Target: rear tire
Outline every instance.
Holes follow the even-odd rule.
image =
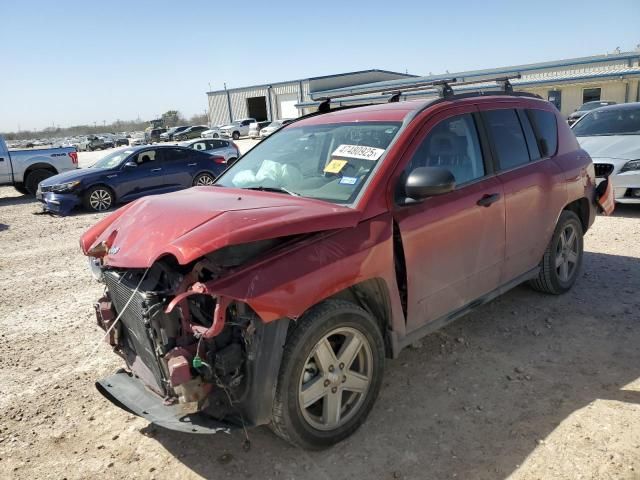
[[[271,428],[279,436],[288,442],[307,449],[319,449],[326,448],[346,438],[355,432],[365,420],[372,408],[381,387],[384,368],[384,344],[380,329],[375,320],[368,312],[353,303],[341,300],[327,300],[315,306],[301,318],[289,333],[283,354],[272,412]]]
[[[540,271],[538,277],[528,282],[533,289],[546,293],[558,295],[566,292],[572,287],[576,280],[582,263],[583,255],[583,228],[580,220],[574,212],[565,210],[560,216],[553,235],[540,264]]]
[[[24,187],[28,194],[32,196],[36,195],[37,188],[39,183],[44,180],[56,174],[49,170],[42,169],[38,169],[30,172],[24,180]]]
[[[209,173],[203,173],[199,174],[194,178],[193,182],[193,186],[208,186],[212,185],[215,181],[215,176]]]
[[[96,212],[100,212],[108,210],[114,205],[115,201],[114,195],[110,188],[102,185],[99,185],[92,187],[84,194],[83,201],[84,208],[90,211]]]

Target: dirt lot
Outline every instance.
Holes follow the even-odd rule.
[[[122,412],[100,396],[93,386],[94,379],[109,374],[121,364],[102,342],[91,308],[103,288],[91,279],[78,247],[78,236],[103,215],[79,214],[65,218],[37,215],[38,204],[6,187],[0,189],[0,466],[0,478],[188,478],[302,478],[323,479],[396,478],[525,479],[640,479],[640,208],[619,208],[615,217],[598,219],[586,238],[585,266],[576,287],[564,296],[550,297],[519,287],[403,353],[398,360],[388,361],[382,393],[367,423],[351,438],[328,451],[307,453],[288,446],[263,427],[249,432],[251,450],[243,450],[243,435],[191,436],[149,427],[146,421]],[[81,164],[91,163],[83,153]]]

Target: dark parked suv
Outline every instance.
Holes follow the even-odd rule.
[[[161,141],[161,139],[160,135],[166,132],[168,130],[165,128],[153,128],[145,131],[145,139],[146,143],[156,143],[160,141]]]
[[[484,95],[455,95],[447,85],[427,84],[441,88],[442,98],[330,110],[326,100],[315,113],[288,124],[246,153],[217,179],[215,185],[151,198],[125,206],[87,231],[81,239],[82,250],[90,257],[95,276],[106,283],[106,292],[96,305],[98,323],[109,332],[108,341],[124,359],[128,368],[98,382],[98,389],[120,407],[167,428],[207,434],[266,423],[283,439],[306,448],[324,448],[349,436],[364,422],[382,386],[385,358],[396,358],[403,348],[523,282],[549,294],[563,294],[575,284],[583,258],[583,235],[595,220],[597,203],[611,213],[611,190],[605,182],[596,190],[594,165],[554,106],[536,96],[501,91]]]

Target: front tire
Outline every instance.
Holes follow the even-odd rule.
[[[30,172],[24,181],[24,187],[29,195],[34,196],[37,190],[38,184],[44,180],[56,174],[51,171],[42,169],[38,169]]]
[[[28,191],[25,187],[23,183],[18,183],[14,184],[14,189],[20,193],[24,195],[28,195],[29,192]]]
[[[545,252],[540,265],[540,271],[538,277],[530,281],[530,285],[536,290],[546,293],[558,295],[566,292],[572,287],[576,280],[582,263],[583,255],[583,228],[580,220],[574,212],[566,210],[561,213],[552,238]]]
[[[96,212],[100,212],[108,210],[114,205],[114,196],[112,191],[107,187],[100,185],[91,188],[84,194],[83,203],[85,209]]]
[[[340,300],[327,300],[315,306],[299,320],[290,334],[285,346],[273,405],[271,427],[278,436],[295,445],[309,449],[320,449],[328,447],[353,434],[365,420],[372,408],[381,387],[384,367],[384,345],[379,326],[369,313],[353,303]]]
[[[233,132],[232,136],[233,140],[237,140],[241,137],[240,136],[239,132]]]

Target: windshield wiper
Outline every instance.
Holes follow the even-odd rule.
[[[271,192],[284,193],[288,194],[292,196],[299,196],[299,194],[295,192],[289,190],[282,187],[274,187],[258,186],[256,187],[243,187],[243,189]]]

